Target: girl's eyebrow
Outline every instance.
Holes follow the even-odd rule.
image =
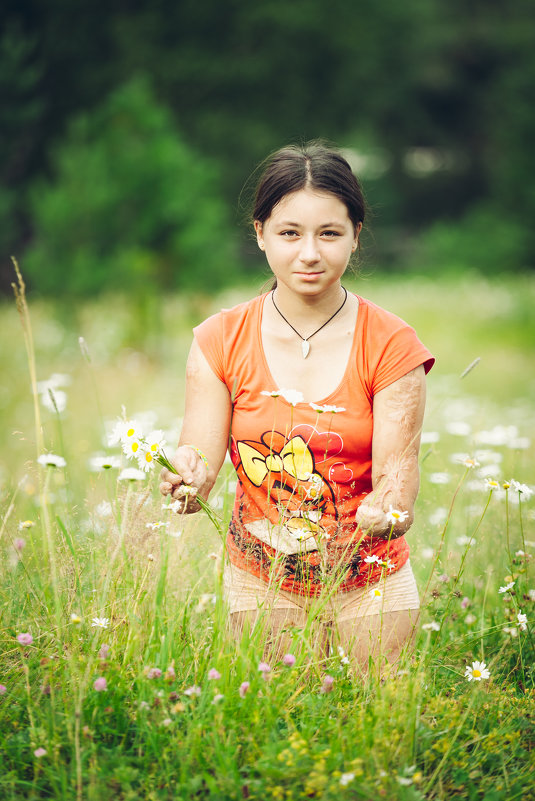
[[[319,226],[319,228],[333,228],[331,227],[343,228],[345,223],[339,222],[327,222],[329,223],[324,223]],[[287,221],[283,221],[277,224],[278,226],[287,227],[301,227],[302,223]]]

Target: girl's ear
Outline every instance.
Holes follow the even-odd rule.
[[[263,226],[261,222],[255,219],[254,224],[255,231],[256,233],[258,246],[262,251],[265,250],[265,246],[263,236]]]
[[[357,226],[355,228],[355,232],[354,241],[352,247],[353,254],[356,250],[358,246],[358,242],[359,236],[362,230],[362,222],[359,222]]]

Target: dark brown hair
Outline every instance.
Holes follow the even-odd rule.
[[[321,142],[313,141],[300,146],[287,146],[271,154],[263,164],[263,170],[257,187],[253,215],[253,220],[263,223],[269,218],[274,207],[288,194],[306,188],[310,188],[333,194],[346,206],[350,220],[355,228],[365,220],[365,202],[359,182],[353,173],[349,164],[338,150]]]

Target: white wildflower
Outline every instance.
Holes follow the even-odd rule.
[[[389,511],[386,515],[387,520],[393,525],[400,522],[404,522],[408,518],[409,514],[407,511],[403,511],[393,508],[391,504],[389,507]]]
[[[123,446],[126,441],[131,438],[139,439],[141,435],[141,430],[138,424],[132,420],[119,420],[116,423],[111,433],[108,438],[108,445],[113,446],[120,444]]]
[[[474,545],[476,541],[473,537],[471,537],[464,535],[460,536],[456,538],[456,543],[460,546],[470,546]]]
[[[45,467],[51,466],[50,467],[62,468],[66,466],[66,462],[63,457],[52,453],[46,453],[48,454],[43,454],[38,457],[37,462]]]
[[[518,636],[518,631],[516,627],[508,627],[504,626],[503,629],[504,633],[509,635],[514,638]]]
[[[122,470],[118,477],[118,481],[132,481],[141,480],[145,479],[146,475],[143,471],[133,467],[129,467]]]
[[[312,402],[308,405],[310,405],[312,409],[319,413],[339,413],[347,411],[344,407],[338,407],[334,405],[319,405]]]
[[[527,615],[520,612],[517,615],[517,620],[519,628],[524,631],[527,630]]]
[[[304,401],[304,397],[302,393],[296,390],[290,389],[279,389],[272,391],[262,391],[261,394],[272,397],[276,398],[282,396],[290,405],[295,406],[299,403],[301,403]]]
[[[430,483],[440,485],[444,485],[450,482],[451,478],[450,474],[446,472],[434,472],[429,475],[429,479]]]
[[[105,617],[96,617],[92,619],[92,623],[91,626],[93,627],[97,627],[106,629],[108,628],[110,623],[110,619]]]
[[[468,469],[473,469],[480,466],[480,464],[474,457],[466,456],[460,456],[457,460],[462,464]]]
[[[145,527],[153,531],[156,531],[162,528],[166,528],[170,525],[169,521],[166,522],[162,521],[158,521],[154,523],[147,523]]]
[[[438,631],[440,630],[440,626],[436,621],[432,621],[430,622],[422,625],[422,629],[428,631]]]
[[[113,512],[113,508],[110,502],[106,501],[101,501],[95,508],[95,512],[96,516],[101,518],[110,517]]]
[[[501,587],[500,585],[498,592],[502,594],[505,593],[509,592],[514,586],[515,585],[515,581],[514,580]]]
[[[524,497],[522,498],[529,499],[533,495],[533,491],[530,487],[525,484],[522,484],[513,479],[511,481],[511,489],[512,489]]]
[[[421,444],[432,444],[436,443],[440,440],[440,436],[439,432],[422,432],[421,439]]]
[[[120,468],[121,464],[121,460],[119,456],[115,455],[102,455],[96,454],[89,458],[89,467],[92,472],[98,472],[114,468]]]
[[[60,413],[66,409],[67,403],[67,394],[63,391],[49,387],[46,392],[43,392],[40,397],[43,405],[46,409],[53,413],[57,412]]]
[[[477,661],[474,661],[471,666],[466,665],[464,677],[468,679],[469,682],[473,680],[477,681],[481,681],[483,679],[487,679],[490,677],[490,673],[486,666],[486,663]]]
[[[468,436],[471,432],[471,425],[463,421],[451,421],[446,424],[446,431],[450,434],[457,436]]]

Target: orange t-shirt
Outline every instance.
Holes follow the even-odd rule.
[[[409,548],[404,536],[393,539],[366,536],[356,528],[355,513],[361,501],[371,490],[373,415],[373,395],[421,364],[428,373],[435,360],[405,321],[360,297],[352,350],[343,379],[335,391],[315,404],[327,408],[320,412],[308,403],[278,394],[265,357],[261,335],[262,308],[268,293],[214,315],[194,329],[195,338],[217,377],[227,385],[233,401],[230,455],[238,477],[235,501],[227,539],[228,554],[232,563],[267,581],[275,575],[282,589],[305,595],[318,595],[326,582],[335,581],[339,590],[350,590],[380,580],[382,565],[364,562],[365,557],[374,555],[398,569],[408,560]]]

